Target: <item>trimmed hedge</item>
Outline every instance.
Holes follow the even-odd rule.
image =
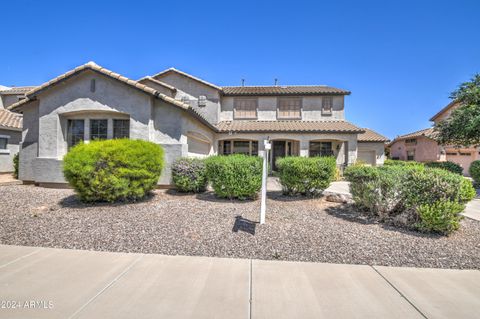
[[[461,219],[459,214],[463,209],[465,203],[474,198],[475,191],[470,181],[459,175],[443,169],[424,167],[420,165],[392,165],[378,168],[372,167],[353,166],[346,169],[344,175],[350,183],[350,189],[355,203],[362,208],[378,215],[381,220],[401,223],[405,226],[447,234],[456,229],[455,224]],[[445,200],[455,204],[444,204]],[[406,218],[398,218],[402,215]]]
[[[453,173],[455,173],[461,175],[463,174],[463,169],[459,164],[449,161],[446,161],[442,162],[429,162],[425,163],[426,168],[427,167],[438,168],[444,169]]]
[[[262,159],[257,156],[250,156],[238,154],[226,156],[212,156],[206,159],[205,162],[207,169],[207,175],[216,195],[220,197],[232,199],[237,198],[242,200],[252,198],[256,198],[261,188],[262,176]]]
[[[18,179],[19,173],[19,153],[16,153],[13,158],[14,174],[13,174],[15,179]]]
[[[89,202],[105,201],[112,202],[119,200],[137,200],[143,197],[156,186],[164,165],[164,153],[161,146],[147,141],[122,139],[93,141],[87,144],[81,143],[72,148],[64,158],[63,169],[65,178],[75,190],[82,201]]]
[[[473,161],[470,166],[469,171],[470,176],[473,178],[477,185],[480,185],[480,160],[475,160],[477,161]]]
[[[407,167],[414,166],[424,166],[424,164],[420,162],[413,161],[409,161],[395,160],[388,159],[384,161],[384,166],[409,166]]]
[[[206,165],[202,159],[194,158],[181,158],[172,163],[172,182],[180,192],[192,192],[197,193],[205,191],[208,183]]]
[[[276,164],[279,170],[280,183],[282,184],[284,194],[289,195],[295,195],[299,194],[309,196],[316,196],[329,186],[331,182],[335,180],[336,170],[336,160],[332,157],[299,157],[294,156],[277,159]]]

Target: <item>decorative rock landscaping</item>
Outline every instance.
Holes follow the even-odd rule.
[[[71,189],[49,189],[30,186],[2,186],[1,190],[2,198],[0,205],[0,244],[54,247],[94,250],[230,257],[379,265],[451,268],[480,268],[480,222],[469,219],[462,219],[460,230],[448,237],[424,234],[396,228],[376,222],[375,218],[357,212],[349,205],[328,202],[324,199],[289,198],[277,193],[269,194],[266,225],[257,224],[260,201],[233,201],[216,198],[212,193],[185,195],[170,191],[155,191],[153,195],[140,202],[127,204],[100,204],[90,205],[79,202]]]

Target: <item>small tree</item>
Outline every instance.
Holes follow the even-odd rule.
[[[449,118],[436,124],[434,129],[437,133],[437,139],[440,144],[447,145],[467,146],[474,145],[480,145],[480,74],[476,74],[469,82],[462,83],[457,90],[452,93],[450,98],[462,105],[453,111]]]

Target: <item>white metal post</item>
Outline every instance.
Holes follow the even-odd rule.
[[[268,159],[268,153],[271,148],[271,143],[270,145],[269,140],[264,140],[264,151],[263,158],[262,179],[261,201],[260,221],[260,225],[265,223],[266,203],[267,181]]]

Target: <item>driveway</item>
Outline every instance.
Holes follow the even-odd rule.
[[[295,262],[200,257],[170,256],[150,254],[116,253],[0,245],[0,318],[239,318],[466,318],[476,318],[480,310],[480,272],[476,270],[445,270]]]

